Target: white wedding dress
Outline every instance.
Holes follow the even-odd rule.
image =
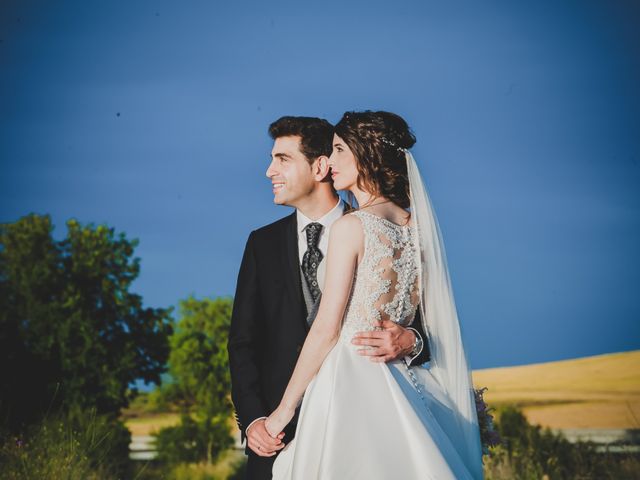
[[[465,448],[463,434],[456,426],[451,403],[427,364],[420,367],[408,367],[404,361],[375,363],[357,353],[359,347],[350,343],[355,332],[374,329],[374,321],[390,319],[404,326],[411,323],[420,299],[415,233],[409,226],[400,226],[368,212],[358,211],[351,213],[360,219],[364,230],[365,245],[363,257],[355,273],[351,294],[345,313],[340,339],[327,356],[319,371],[306,390],[298,421],[295,437],[276,458],[273,468],[273,480],[411,479],[474,479],[459,450]]]

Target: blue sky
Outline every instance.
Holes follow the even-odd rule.
[[[149,306],[169,306],[190,294],[200,297],[233,294],[244,241],[251,230],[289,213],[289,209],[273,205],[266,170],[271,143],[266,131],[270,122],[283,115],[314,115],[336,122],[346,109],[385,109],[404,115],[419,138],[414,150],[439,215],[465,340],[473,368],[513,365],[640,348],[640,92],[640,8],[632,2],[549,1],[511,2],[432,1],[364,2],[57,2],[5,0],[0,7],[0,222],[13,221],[30,212],[50,213],[61,237],[68,219],[107,224],[140,241],[141,274],[134,286]]]

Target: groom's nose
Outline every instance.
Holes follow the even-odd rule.
[[[272,160],[268,167],[266,171],[266,175],[269,179],[270,178],[277,174],[277,173],[274,167],[274,160]]]

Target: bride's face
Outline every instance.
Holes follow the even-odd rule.
[[[314,188],[316,181],[313,171],[314,165],[310,164],[307,158],[300,150],[300,136],[287,136],[275,139],[271,155],[272,160],[266,172],[266,176],[271,180],[274,197],[274,203],[280,205],[296,206],[300,200],[305,198]]]
[[[333,150],[328,163],[331,170],[334,188],[338,190],[349,190],[356,186],[358,175],[355,156],[343,140],[338,135],[334,135],[333,144]]]

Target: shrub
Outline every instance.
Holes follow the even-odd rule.
[[[222,452],[233,445],[233,439],[229,433],[228,419],[223,419],[206,423],[194,421],[189,415],[183,414],[179,425],[161,429],[157,436],[156,445],[159,461],[171,465],[182,463],[195,463],[205,460],[210,464],[216,461]]]
[[[616,454],[597,452],[595,444],[588,442],[571,443],[562,435],[536,425],[530,425],[521,411],[512,406],[505,406],[498,411],[497,429],[504,443],[493,449],[485,464],[486,480],[499,479],[507,479],[538,480],[542,478],[554,479],[610,479],[633,478],[640,473],[640,461],[637,454]]]
[[[51,417],[27,429],[23,434],[17,435],[3,434],[0,449],[0,462],[2,469],[3,479],[16,480],[46,479],[51,480],[63,479],[68,480],[105,480],[120,478],[129,472],[128,447],[130,439],[129,433],[122,423],[105,416],[97,416],[94,410],[87,412],[79,412]]]

